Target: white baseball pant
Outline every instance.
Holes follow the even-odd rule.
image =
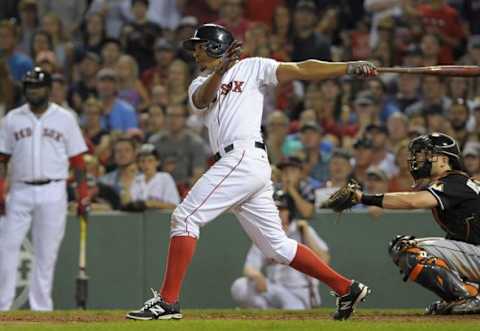
[[[224,212],[229,210],[233,212],[247,234],[259,248],[265,256],[283,264],[290,264],[296,254],[297,242],[287,237],[281,225],[278,211],[273,200],[273,189],[271,181],[271,170],[266,151],[254,147],[254,141],[235,141],[233,150],[229,153],[221,152],[222,157],[198,180],[182,203],[177,207],[172,215],[172,223],[171,236],[184,236],[199,237],[199,228],[211,221]]]
[[[53,304],[51,295],[55,265],[60,245],[64,235],[67,209],[66,184],[64,180],[36,186],[23,183],[14,183],[10,189],[6,204],[6,214],[0,222],[0,311],[10,310],[15,294],[17,270],[18,266],[20,247],[31,225],[34,254],[34,261],[29,294],[29,302],[32,310],[49,311],[53,309]]]

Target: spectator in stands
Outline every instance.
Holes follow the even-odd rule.
[[[365,0],[364,5],[366,12],[372,14],[372,25],[370,29],[370,46],[373,50],[377,45],[379,37],[378,28],[379,23],[386,17],[393,17],[397,18],[402,16],[403,12],[402,7],[402,2],[399,0],[388,1],[380,0]]]
[[[287,6],[280,4],[275,8],[273,18],[272,30],[272,34],[270,38],[270,42],[272,50],[275,54],[280,54],[286,60],[290,59],[290,57],[293,47],[292,43],[293,35],[293,26],[291,14]]]
[[[64,26],[66,35],[71,35],[79,30],[81,22],[87,8],[87,0],[38,0],[39,10],[40,16],[42,17],[49,13],[55,13],[62,21],[62,25]]]
[[[153,86],[151,90],[152,98],[152,104],[158,105],[166,108],[168,105],[168,95],[167,86],[158,84]]]
[[[451,64],[451,60],[450,56],[444,57],[445,53],[442,53],[441,50],[440,41],[438,35],[432,33],[423,35],[421,41],[420,45],[422,52],[422,66],[430,66],[442,64]]]
[[[50,51],[43,51],[39,53],[38,54],[35,59],[35,64],[39,66],[44,70],[52,75],[57,72],[62,70],[59,70],[58,62],[54,52]]]
[[[187,65],[184,61],[176,59],[172,62],[168,70],[168,77],[167,86],[169,105],[187,105],[188,101],[188,86],[191,79],[189,69]]]
[[[378,115],[379,105],[375,103],[373,95],[368,91],[362,91],[357,94],[353,103],[354,107],[354,114],[356,117],[356,124],[355,133],[356,137],[360,137],[364,135],[367,127],[375,122],[379,119]]]
[[[109,68],[114,69],[118,60],[122,54],[122,45],[118,39],[110,38],[105,38],[101,48],[101,62],[103,68]]]
[[[150,98],[147,91],[139,79],[139,67],[134,58],[128,55],[122,55],[118,60],[115,69],[117,73],[118,81],[118,92],[116,96],[132,105],[136,110],[140,112],[148,107],[150,103]]]
[[[9,73],[8,70],[7,64],[4,58],[0,57],[0,119],[10,110],[12,109],[19,103],[21,94],[20,87],[13,82]]]
[[[277,164],[284,156],[284,147],[288,133],[289,121],[288,117],[281,111],[274,111],[268,115],[266,126],[266,143],[268,154],[269,160],[271,164]]]
[[[153,86],[158,85],[167,85],[168,79],[168,71],[170,66],[175,59],[175,49],[173,45],[168,40],[163,38],[160,38],[156,40],[154,47],[154,51],[155,65],[148,69],[142,74],[141,79],[146,88],[150,90]]]
[[[268,309],[272,308],[297,310],[302,309],[309,309],[319,305],[321,300],[318,288],[318,280],[308,277],[285,265],[273,263],[263,255],[258,247],[254,243],[247,254],[242,277],[234,281],[231,288],[232,299],[243,308]],[[289,237],[306,245],[323,260],[328,263],[330,259],[328,247],[311,226],[309,226],[307,221],[294,218],[287,199],[283,197],[277,198],[278,194],[284,195],[282,190],[274,194],[283,228]]]
[[[138,124],[136,116],[135,109],[128,103],[122,100],[117,97],[118,87],[118,77],[116,72],[112,69],[104,68],[97,73],[97,90],[99,98],[102,103],[104,111],[102,119],[102,128],[108,131],[126,132],[130,129],[134,129],[138,128]]]
[[[473,118],[473,122],[474,124],[471,131],[472,132],[471,137],[473,141],[480,141],[480,103],[476,100],[472,105]]]
[[[67,83],[65,78],[61,73],[56,73],[52,75],[52,82],[51,101],[71,111],[78,120],[78,114],[72,108],[69,104],[67,98]]]
[[[396,104],[397,108],[402,112],[404,112],[406,108],[415,103],[419,101],[419,97],[420,77],[416,75],[405,74],[401,74],[398,78],[398,90],[396,94],[393,99]]]
[[[17,29],[14,23],[8,20],[0,21],[0,53],[6,61],[10,75],[15,82],[19,82],[28,70],[32,69],[33,65],[32,60],[27,56],[23,54],[16,50],[17,44],[16,45],[17,35]]]
[[[367,138],[363,137],[354,143],[353,147],[354,149],[354,165],[352,173],[352,177],[356,180],[363,186],[366,181],[366,171],[371,164],[373,160],[373,144],[371,140]]]
[[[153,136],[157,134],[159,135],[163,133],[166,129],[166,108],[153,103],[148,110],[148,115],[149,120],[146,126],[145,135],[145,141],[147,141]]]
[[[450,124],[445,121],[445,116],[442,109],[439,105],[432,105],[432,106],[425,108],[422,112],[425,119],[425,126],[428,132],[442,132],[446,133],[449,128]]]
[[[104,16],[98,13],[93,13],[86,16],[85,20],[84,29],[85,30],[82,35],[83,43],[81,48],[85,51],[93,52],[100,55],[101,50],[104,40],[108,37],[105,28],[105,20]]]
[[[384,82],[379,78],[374,78],[367,81],[368,88],[375,101],[379,108],[379,113],[378,115],[380,120],[385,123],[392,114],[399,111],[399,109],[393,101],[393,100],[389,99],[387,92],[387,88]]]
[[[319,185],[318,181],[313,181],[308,176],[304,175],[303,170],[304,163],[299,157],[288,157],[278,162],[277,167],[281,172],[281,183],[277,184],[277,189],[281,189],[286,193],[291,212],[294,218],[309,219],[313,216],[315,199],[315,190]]]
[[[352,173],[351,154],[347,150],[339,149],[335,149],[333,152],[328,164],[329,176],[325,182],[323,183],[322,187],[315,190],[315,204],[317,209],[320,208],[320,205],[329,198],[331,194],[347,183],[350,178]]]
[[[187,107],[183,105],[172,105],[167,108],[166,115],[167,124],[166,131],[152,136],[148,142],[154,144],[162,162],[162,170],[170,173],[176,181],[177,185],[191,187],[196,180],[202,175],[206,167],[207,158],[206,145],[200,137],[187,129],[186,124],[188,113]]]
[[[460,148],[463,149],[469,138],[469,132],[467,129],[467,124],[469,120],[470,116],[470,112],[468,107],[464,99],[456,99],[448,111],[448,116],[447,118],[450,123],[453,130],[453,137],[458,143]]]
[[[159,157],[154,145],[150,144],[143,144],[140,149],[137,157],[138,163],[138,167],[141,173],[137,175],[130,189],[130,200],[124,206],[125,210],[141,211],[145,209],[173,209],[181,201],[174,180],[170,174],[165,172],[157,172],[157,168],[159,164]]]
[[[216,23],[226,27],[234,35],[235,39],[242,41],[245,39],[245,34],[249,27],[251,22],[244,17],[244,0],[224,0],[220,9],[220,19]]]
[[[316,6],[314,2],[310,0],[300,0],[296,5],[293,17],[293,21],[294,33],[292,59],[294,61],[302,61],[308,59],[330,60],[331,58],[330,50],[328,42],[324,36],[315,31],[316,17]]]
[[[99,195],[99,187],[98,182],[100,177],[104,175],[105,171],[104,167],[100,163],[98,159],[94,156],[89,154],[85,154],[84,158],[86,169],[87,182],[90,200],[91,200],[91,212],[100,212],[111,211],[112,209],[111,205],[106,200],[102,199]],[[76,203],[71,203],[70,206],[72,212],[76,207]],[[71,190],[74,191],[76,187],[71,187]]]
[[[94,0],[91,3],[86,15],[88,19],[92,17],[98,17],[102,18],[105,22],[105,28],[103,28],[104,24],[102,23],[102,33],[103,36],[107,37],[120,38],[121,30],[127,20],[127,13],[130,9],[128,0],[126,1],[110,0]]]
[[[395,164],[398,169],[398,173],[391,177],[388,182],[388,192],[406,192],[411,190],[413,185],[414,181],[410,173],[410,168],[408,162],[409,153],[408,148],[408,138],[399,143],[396,149],[395,154]]]
[[[300,128],[300,139],[303,146],[302,152],[305,156],[305,161],[303,165],[303,170],[310,177],[315,179],[319,182],[322,183],[326,181],[329,175],[328,160],[327,155],[321,152],[322,135],[321,128],[314,122],[304,122]]]
[[[93,97],[89,97],[83,104],[83,123],[82,127],[84,136],[88,144],[92,146],[92,152],[104,166],[107,163],[111,156],[111,139],[108,131],[101,127],[101,120],[103,112],[103,107],[101,102],[97,99]]]
[[[69,102],[75,110],[82,109],[82,103],[91,96],[97,94],[96,87],[97,82],[96,78],[100,65],[100,58],[96,53],[90,52],[85,52],[80,55],[76,69],[78,73],[78,80],[74,82],[70,85],[69,96]]]
[[[373,165],[384,171],[387,176],[390,177],[394,175],[397,171],[394,160],[394,156],[388,149],[388,131],[386,126],[377,124],[372,124],[367,127],[365,132],[366,136],[372,141],[372,152],[373,152],[371,165]]]
[[[147,18],[147,12],[150,4],[150,0],[131,0],[131,8],[133,15],[133,20],[124,26],[123,25],[121,38],[125,47],[125,52],[133,57],[137,61],[140,73],[154,65],[154,54],[152,47],[156,39],[161,33],[161,29],[158,25]]]
[[[414,113],[421,113],[423,109],[425,109],[433,105],[437,105],[441,107],[443,115],[447,110],[450,106],[452,101],[446,96],[446,90],[445,81],[442,77],[436,76],[423,76],[421,84],[421,95],[420,100],[413,104],[407,107],[405,110],[406,115],[409,116]]]
[[[114,209],[118,209],[122,206],[122,201],[129,201],[130,191],[138,171],[136,161],[136,145],[133,140],[125,138],[120,138],[113,144],[113,153],[116,169],[99,178],[100,191],[99,195],[110,203]]]
[[[469,82],[470,82],[469,78],[463,77],[450,77],[447,82],[447,94],[450,99],[454,101],[459,99],[463,99],[464,100],[468,103],[469,95]]]
[[[397,148],[398,144],[402,142],[403,140],[408,139],[408,131],[409,127],[408,122],[408,118],[404,114],[400,112],[396,112],[390,116],[387,122],[388,140],[388,145],[392,151]]]
[[[470,65],[480,65],[480,35],[474,35],[469,38],[467,53],[459,60],[459,64]],[[480,95],[480,77],[472,77],[468,79],[470,83],[469,90],[469,96],[476,97],[474,96]]]
[[[381,169],[374,166],[372,166],[367,169],[367,175],[365,185],[365,192],[368,192],[368,194],[380,194],[388,192],[388,177],[385,172]],[[375,219],[380,217],[383,213],[383,209],[379,207],[375,206],[368,206],[367,209],[369,214]]]
[[[470,146],[466,146],[466,147],[463,152],[464,162],[465,167],[469,175],[473,177],[478,180],[480,180],[480,153],[478,143]]]
[[[40,53],[50,51],[54,52],[53,41],[51,35],[45,30],[38,30],[36,31],[35,31],[32,37],[31,49],[30,50],[31,57],[34,61]]]
[[[18,46],[19,50],[28,55],[30,55],[30,50],[31,40],[34,33],[38,27],[39,20],[38,9],[38,4],[36,0],[23,0],[18,3],[18,8],[20,19],[19,37]]]
[[[68,65],[70,61],[73,56],[73,44],[69,41],[67,37],[67,33],[64,28],[63,23],[61,19],[58,15],[58,13],[48,13],[42,17],[41,27],[47,32],[49,33],[52,39],[53,49],[58,62],[59,67],[63,70],[65,69],[69,69]]]

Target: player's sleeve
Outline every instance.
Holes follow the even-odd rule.
[[[69,117],[70,129],[67,133],[66,145],[66,149],[68,157],[76,156],[85,152],[88,150],[82,133],[79,126],[72,114],[68,114]]]
[[[188,92],[188,98],[191,109],[195,112],[202,112],[209,108],[208,107],[200,108],[196,107],[193,101],[193,96],[194,94],[201,85],[207,80],[208,76],[198,76],[197,78],[193,80],[189,87]]]
[[[10,132],[8,124],[7,117],[2,118],[4,119],[0,119],[0,153],[4,154],[11,155],[13,151],[13,136]]]
[[[256,58],[258,71],[257,76],[260,85],[275,86],[278,84],[277,74],[276,74],[279,64],[280,63],[272,59],[264,58]]]
[[[453,208],[462,201],[469,196],[469,187],[465,183],[466,177],[459,175],[452,175],[435,182],[427,187],[426,190],[432,194],[436,199],[441,210]]]
[[[257,246],[253,244],[250,248],[247,254],[247,256],[245,262],[245,267],[250,267],[257,270],[261,270],[266,264],[266,258]]]

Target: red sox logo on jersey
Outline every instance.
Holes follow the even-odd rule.
[[[14,132],[14,136],[16,141],[18,141],[24,138],[31,137],[33,133],[33,130],[29,127],[25,128],[23,128],[19,130]],[[63,134],[53,129],[48,128],[44,128],[43,131],[43,136],[51,138],[57,141],[61,141],[63,137]]]
[[[242,93],[243,91],[243,84],[246,82],[242,81],[238,81],[234,80],[235,81],[232,81],[227,84],[221,84],[220,88],[221,90],[221,95],[226,95],[230,92]]]

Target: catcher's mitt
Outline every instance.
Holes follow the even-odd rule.
[[[347,209],[351,208],[359,202],[357,199],[355,192],[356,191],[361,189],[360,184],[351,178],[348,183],[335,192],[324,202],[321,205],[322,208],[327,208],[331,209],[336,212],[340,213]]]

